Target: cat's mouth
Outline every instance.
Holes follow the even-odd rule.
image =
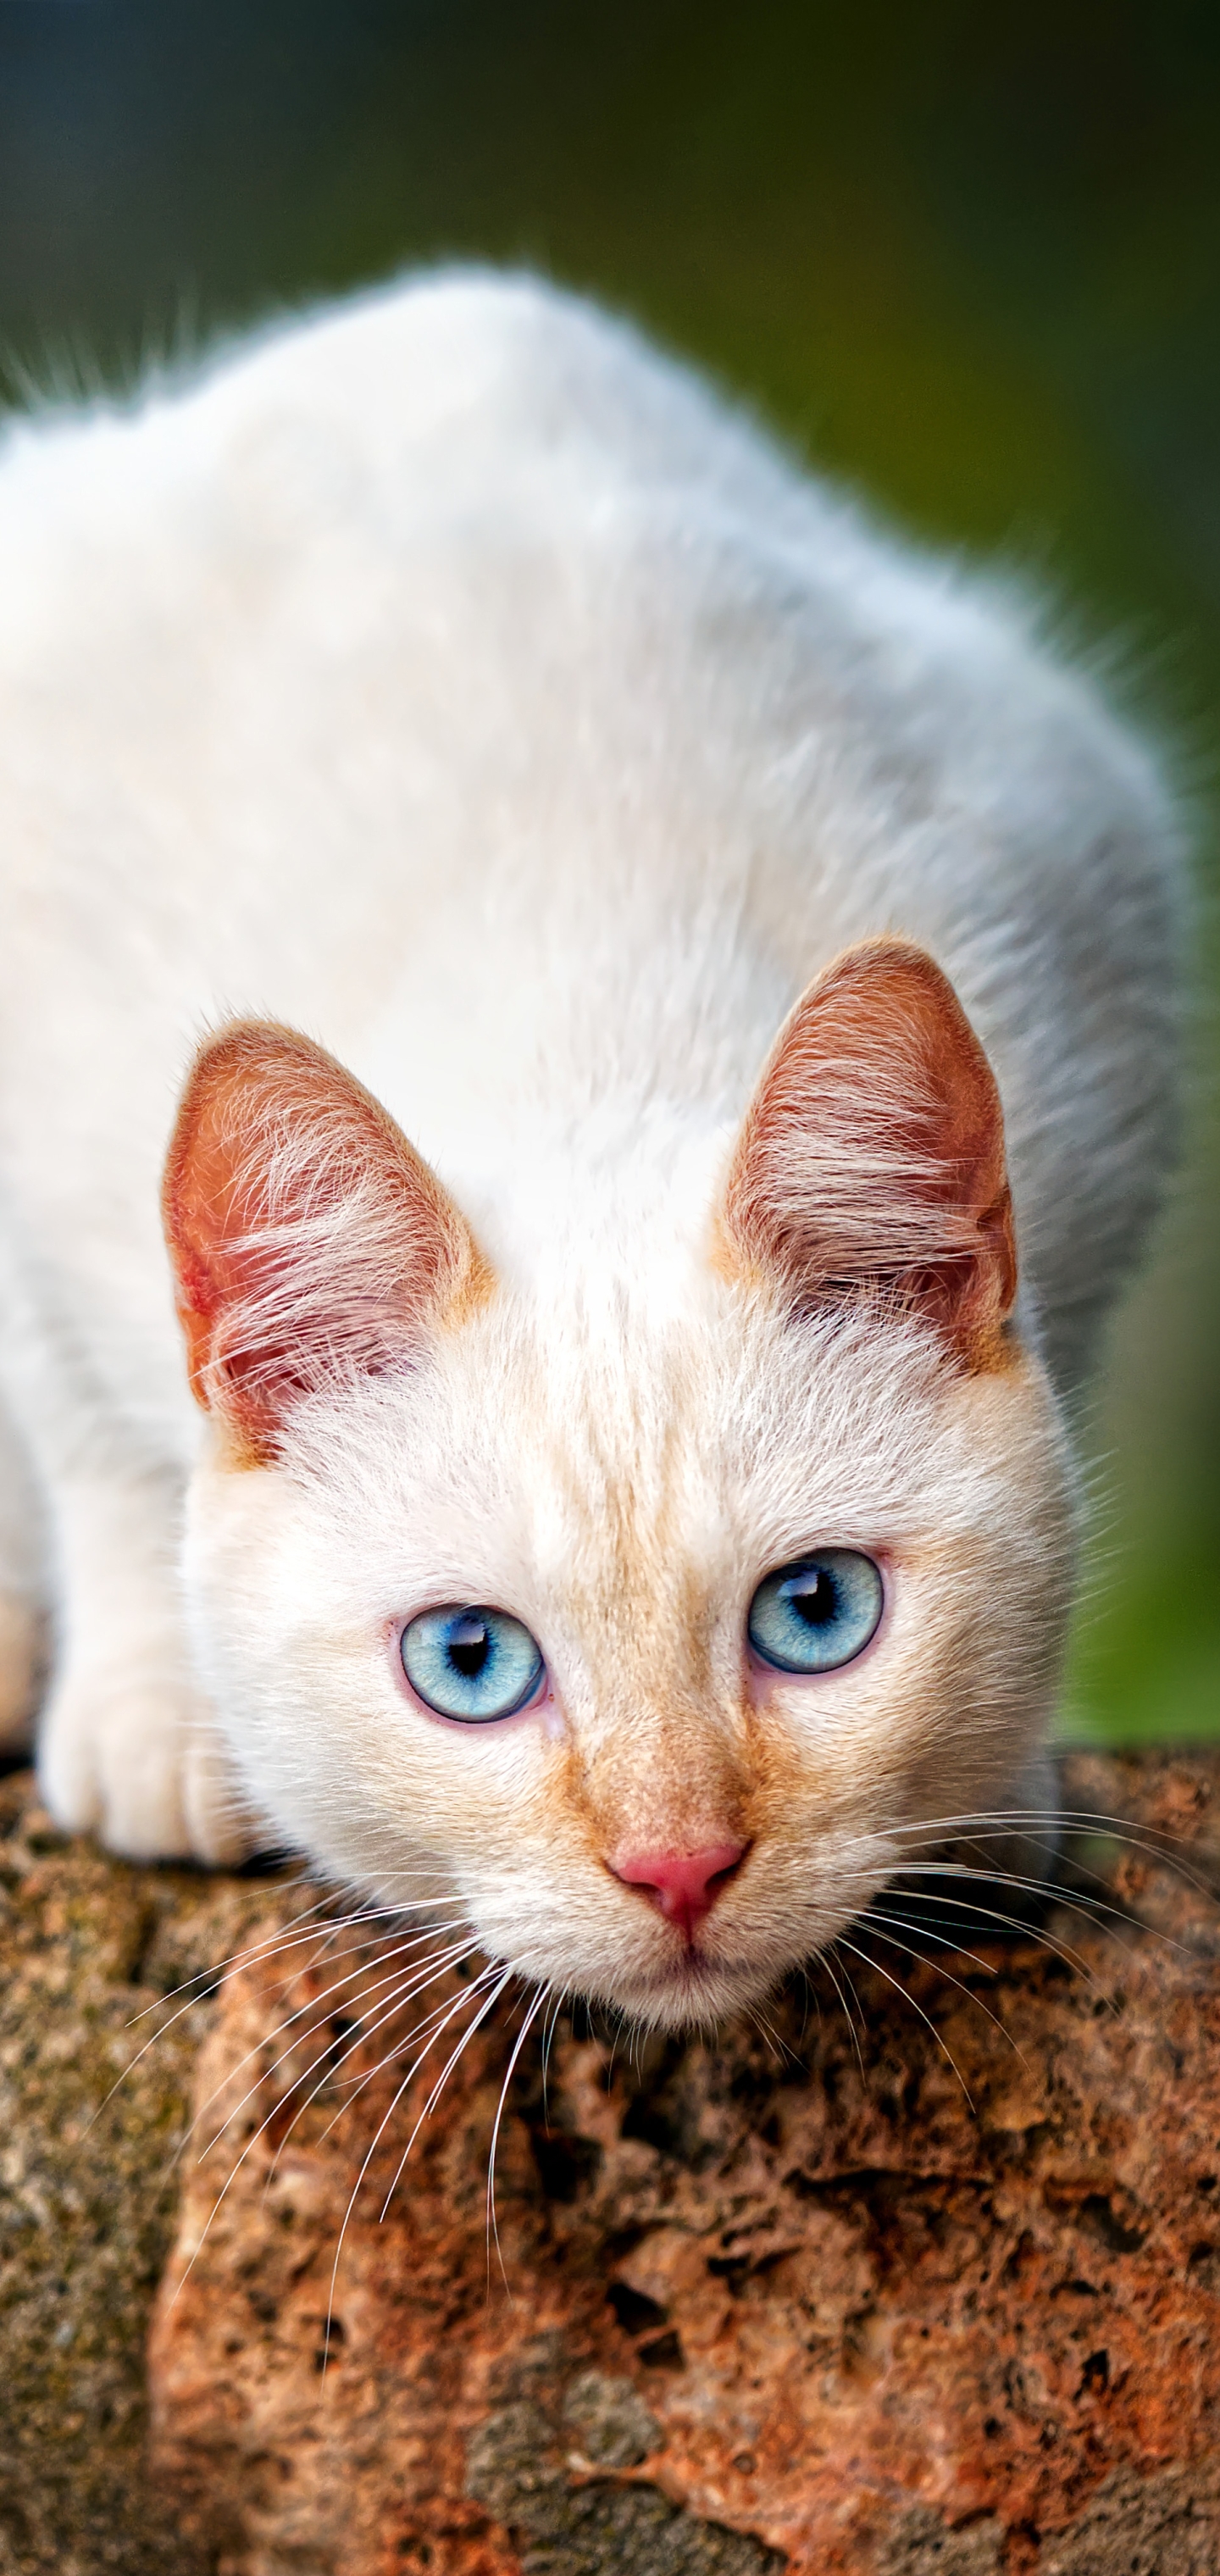
[[[719,1963],[691,1955],[667,1977],[645,1987],[634,1985],[615,1999],[614,2011],[645,2028],[709,2032],[726,2024],[742,2012],[766,1998],[776,1979],[753,1968],[726,1969]]]
[[[702,1942],[695,1936],[649,1971],[635,1970],[604,1998],[618,2011],[645,2024],[676,2028],[721,2023],[764,1998],[784,1971],[784,1963]]]
[[[852,1900],[836,1904],[823,1901],[802,1923],[794,1917],[782,1933],[773,1916],[766,1923],[735,1919],[732,1909],[709,1908],[702,1921],[686,1929],[683,1938],[676,1923],[657,1939],[657,1954],[645,1961],[636,1956],[603,1996],[614,2008],[641,2023],[677,2028],[721,2024],[763,2003],[788,1976],[818,1958],[862,1911],[854,1890]],[[729,1881],[737,1875],[737,1866],[725,1873]]]
[[[713,2010],[719,2018],[741,2001],[753,1999],[772,1983],[773,1968],[744,1947],[724,1919],[720,1900],[740,1879],[753,1853],[753,1840],[727,1834],[696,1849],[625,1853],[617,1850],[606,1862],[611,1874],[666,1924],[661,1958],[626,1980],[642,2000],[626,2007],[670,2018],[677,2004],[679,2018],[704,2018]]]

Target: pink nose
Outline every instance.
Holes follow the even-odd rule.
[[[723,1887],[740,1862],[747,1847],[742,1841],[728,1841],[693,1852],[631,1852],[620,1855],[610,1864],[615,1875],[626,1884],[636,1886],[667,1919],[676,1923],[689,1941],[697,1924],[709,1913]]]

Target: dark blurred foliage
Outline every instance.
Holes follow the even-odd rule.
[[[1197,808],[1203,883],[1192,1151],[1156,1269],[1130,1305],[1116,1340],[1110,1395],[1093,1420],[1098,1532],[1072,1687],[1076,1712],[1112,1734],[1220,1727],[1220,1246],[1210,822],[1220,679],[1220,9],[1190,0],[1010,0],[827,8],[796,0],[620,0],[611,10],[549,0],[0,0],[0,328],[15,398],[26,379],[130,382],[144,361],[281,302],[448,253],[526,260],[602,292],[720,371],[811,453],[934,537],[969,541],[1047,588],[1056,622],[1106,659],[1121,693],[1165,732]]]

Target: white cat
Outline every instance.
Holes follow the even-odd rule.
[[[1152,1213],[1172,1143],[1177,830],[1156,766],[1012,600],[879,534],[689,375],[594,310],[526,278],[433,275],[272,330],[206,367],[197,383],[11,426],[0,459],[0,1191],[4,1712],[10,1739],[27,1723],[46,1611],[55,1640],[38,1759],[52,1811],[130,1854],[232,1855],[262,1820],[328,1870],[386,1900],[436,1899],[523,1973],[671,2024],[731,2010],[830,1938],[942,1819],[1045,1799],[1041,1754],[1072,1586],[1072,1476],[1063,1412]],[[191,1382],[158,1221],[158,1183],[180,1089],[199,1038],[167,1165],[165,1216]]]

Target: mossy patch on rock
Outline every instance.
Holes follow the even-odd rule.
[[[181,2147],[200,2038],[212,2014],[206,2001],[192,2002],[147,2051],[148,2014],[173,1986],[242,1945],[272,1900],[270,1889],[188,1872],[130,1868],[55,1832],[26,1773],[0,1780],[0,2307],[0,2568],[19,2576],[89,2576],[108,2568],[127,2576],[193,2576],[197,2562],[176,2531],[172,2501],[151,2491],[145,2465],[147,2325],[175,2223]]]
[[[636,2576],[781,2576],[786,2560],[750,2536],[696,2516],[671,2502],[651,2482],[615,2483],[595,2475],[595,2467],[625,2469],[637,2466],[664,2438],[630,2378],[586,2371],[571,2382],[551,2413],[535,2398],[520,2399],[493,2413],[472,2433],[467,2452],[466,2492],[506,2527],[522,2550],[522,2576],[617,2576],[627,2568]]]

